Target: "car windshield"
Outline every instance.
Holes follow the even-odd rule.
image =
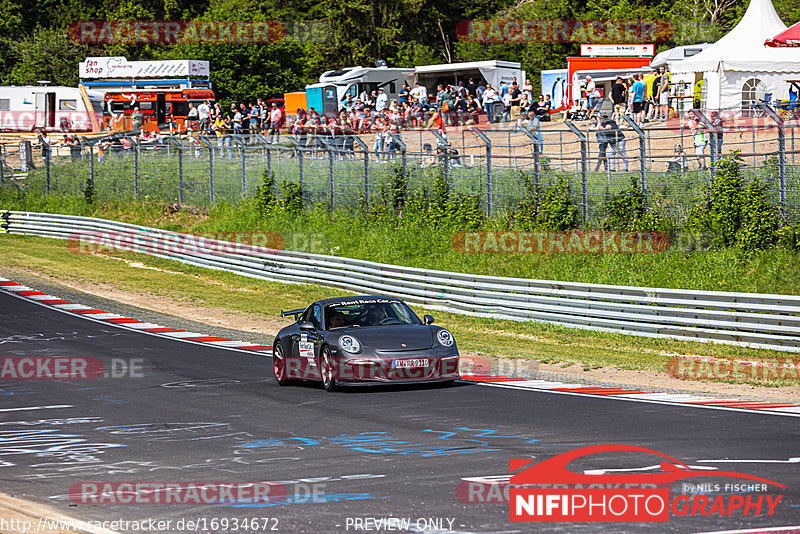
[[[398,301],[382,301],[378,302],[363,301],[359,302],[346,302],[326,307],[326,322],[329,330],[340,328],[415,324],[421,324],[421,320],[417,316],[407,305]]]

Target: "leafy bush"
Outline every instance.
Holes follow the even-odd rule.
[[[761,249],[765,249],[774,245],[777,235],[779,220],[776,208],[768,201],[764,188],[755,178],[743,193],[741,201],[742,211],[741,226],[738,232],[736,243],[736,247],[746,252]]]
[[[541,202],[538,220],[538,226],[540,230],[557,231],[569,230],[577,228],[580,220],[579,215],[578,208],[573,204],[570,196],[569,185],[565,177],[561,177],[554,183],[549,183],[545,191],[544,197]]]
[[[652,208],[648,210],[646,208],[644,195],[640,188],[636,177],[631,177],[629,188],[615,195],[608,195],[604,204],[606,215],[605,219],[601,222],[601,227],[605,230],[632,231],[639,230],[649,231],[662,230],[668,229],[672,225],[665,217],[661,217],[657,210]]]
[[[720,246],[735,247],[746,252],[770,247],[774,244],[779,221],[776,208],[768,201],[763,186],[755,179],[746,187],[741,171],[743,163],[738,151],[724,157],[717,163],[715,179],[713,185],[706,186],[701,199],[697,200],[689,215],[686,226],[690,231],[710,233]]]
[[[281,204],[282,210],[289,215],[299,215],[303,210],[303,202],[302,189],[299,183],[287,181],[282,181],[281,186],[282,193]]]
[[[514,214],[515,225],[521,229],[528,231],[532,230],[563,231],[577,228],[580,220],[578,210],[571,200],[568,183],[565,177],[559,177],[555,182],[551,181],[546,187],[536,186],[527,174],[521,172],[520,177],[523,181],[525,193]]]
[[[786,248],[795,251],[800,251],[800,223],[796,223],[794,224],[785,226],[777,230],[777,245],[782,248]]]
[[[270,173],[265,169],[261,181],[261,186],[257,187],[254,199],[254,206],[259,215],[263,217],[267,216],[273,212],[277,206],[277,199],[273,190],[275,179],[274,174]]]
[[[408,182],[407,177],[405,177],[401,166],[395,166],[393,170],[393,174],[389,184],[389,195],[392,207],[397,211],[402,210],[405,205],[406,199],[408,192]]]
[[[83,195],[86,202],[90,206],[94,205],[95,201],[95,188],[93,179],[90,176],[86,178],[85,184],[83,190]]]

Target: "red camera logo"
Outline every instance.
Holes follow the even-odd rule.
[[[770,485],[785,488],[782,484],[760,477],[736,472],[696,469],[655,450],[634,446],[611,444],[580,448],[537,463],[510,477],[510,521],[521,522],[664,522],[669,520],[670,511],[675,515],[771,515],[784,495],[736,495],[720,494],[713,498],[702,494],[678,496],[670,502],[668,484],[685,479],[699,477],[725,477],[760,482],[757,489]],[[566,467],[570,462],[588,455],[610,452],[642,452],[660,457],[661,472],[633,474],[588,474],[569,471]],[[511,460],[510,465],[512,471],[531,462],[527,460]]]

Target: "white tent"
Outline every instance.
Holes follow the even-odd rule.
[[[706,49],[690,58],[673,65],[673,73],[694,73],[696,80],[703,80],[702,106],[709,109],[732,109],[749,108],[768,94],[772,94],[772,100],[788,98],[789,85],[786,80],[800,79],[800,49],[765,47],[765,41],[786,29],[786,25],[781,21],[770,0],[751,0],[744,17],[728,34]]]

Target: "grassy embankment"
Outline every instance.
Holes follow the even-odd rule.
[[[12,195],[2,199],[1,208],[89,215],[187,232],[281,232],[286,238],[286,248],[429,268],[497,275],[597,283],[712,290],[800,294],[800,265],[796,254],[777,249],[746,255],[730,250],[684,253],[640,254],[462,254],[451,247],[452,231],[430,229],[426,232],[394,225],[362,225],[350,215],[313,212],[294,219],[282,214],[266,219],[258,217],[248,204],[216,206],[207,213],[186,209],[170,214],[163,204],[141,203],[108,204],[90,209],[81,198]],[[63,243],[34,237],[3,236],[0,240],[0,267],[21,268],[63,279],[110,285],[123,290],[189,302],[196,305],[224,308],[257,317],[274,318],[281,309],[293,308],[318,298],[340,294],[338,290],[308,285],[287,285],[257,280],[137,255],[135,261],[171,272],[137,268],[109,256],[73,254]],[[437,322],[448,326],[458,338],[460,349],[488,355],[535,359],[547,363],[579,364],[588,369],[610,366],[621,369],[663,372],[669,359],[677,355],[694,355],[746,360],[786,357],[781,353],[727,346],[646,338],[563,328],[551,325],[482,319],[436,312]],[[796,380],[744,380],[763,385],[783,385],[800,383]]]

